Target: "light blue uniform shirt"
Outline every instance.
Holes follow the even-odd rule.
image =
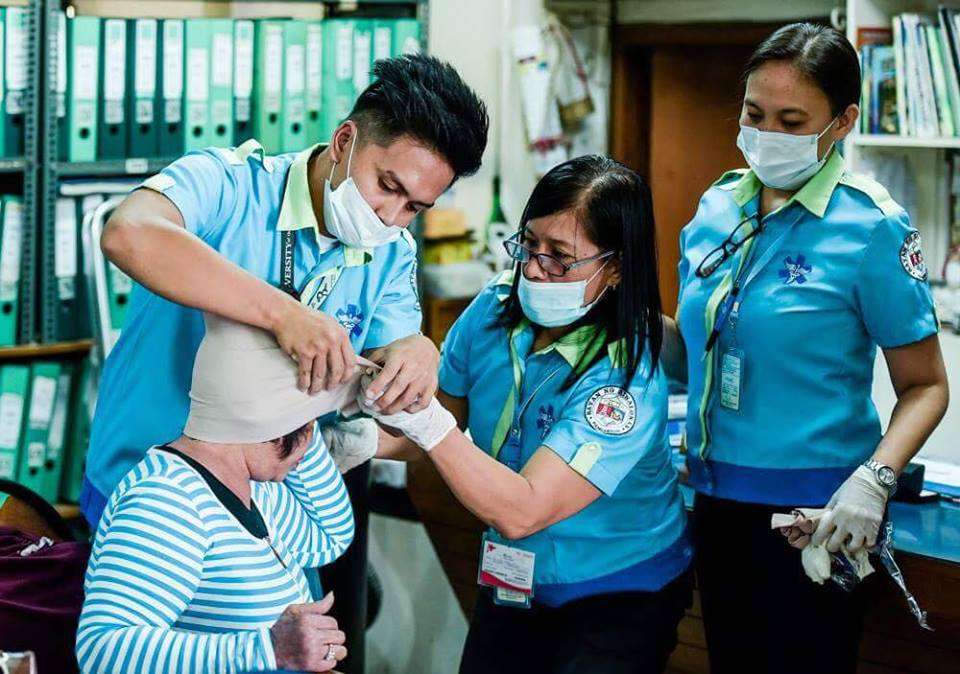
[[[914,343],[936,333],[938,326],[917,233],[904,210],[873,180],[844,172],[842,156],[834,150],[825,165],[781,208],[766,217],[751,252],[745,246],[706,280],[696,276],[697,265],[747,216],[757,213],[761,183],[751,171],[729,172],[703,195],[696,215],[681,233],[680,283],[678,319],[688,354],[689,399],[687,431],[688,462],[693,486],[702,493],[745,502],[790,506],[825,504],[844,479],[874,451],[881,438],[880,420],[870,395],[877,346],[888,348]],[[756,273],[739,294],[739,308],[731,319],[723,322],[720,337],[706,360],[702,355],[720,303],[746,253],[742,279]],[[740,411],[721,405],[722,358],[729,353],[741,355]]]
[[[595,353],[604,345],[592,339],[593,327],[581,328],[540,351],[532,352],[534,332],[526,320],[511,334],[523,371],[519,400],[513,400],[514,378],[508,330],[496,324],[511,281],[510,271],[484,289],[451,328],[443,347],[439,378],[442,391],[468,400],[470,434],[477,446],[518,472],[541,446],[547,446],[603,493],[581,511],[530,536],[508,543],[535,553],[534,599],[553,606],[581,597],[617,591],[657,591],[688,568],[692,555],[685,528],[685,515],[666,435],[667,387],[660,369],[648,380],[650,361],[646,356],[631,385],[624,390],[623,371],[607,354],[564,390],[562,386],[582,353]]]
[[[416,250],[409,235],[374,250],[349,249],[336,242],[322,253],[307,184],[307,160],[316,149],[270,157],[245,144],[236,150],[212,149],[189,153],[143,184],[169,198],[181,213],[187,229],[229,260],[276,287],[281,284],[281,229],[296,230],[294,282],[304,301],[336,318],[350,333],[351,344],[358,353],[418,332],[422,320],[416,289]],[[81,505],[88,520],[96,524],[110,492],[149,447],[171,441],[181,434],[189,409],[189,392],[195,355],[204,333],[202,313],[166,300],[138,285],[134,288],[125,327],[104,365],[91,433]]]

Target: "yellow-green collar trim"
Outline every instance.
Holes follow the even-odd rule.
[[[317,144],[300,152],[290,167],[277,224],[278,231],[297,231],[311,228],[317,238],[321,236],[318,223],[310,195],[308,176],[308,160],[322,144]],[[344,252],[348,267],[372,261],[372,249],[354,248],[344,246]]]
[[[309,188],[307,167],[309,159],[318,146],[315,145],[300,152],[290,167],[277,226],[279,231],[295,231],[310,228],[319,236],[319,225],[312,206]]]
[[[815,216],[822,218],[832,195],[844,172],[844,164],[842,156],[835,147],[830,153],[823,167],[794,194],[785,206],[795,201],[803,206]],[[732,195],[735,202],[738,206],[742,207],[757,195],[762,185],[754,172],[750,170],[732,185]]]

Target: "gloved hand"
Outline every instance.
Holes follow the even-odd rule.
[[[834,494],[827,506],[828,512],[823,515],[811,540],[811,544],[817,546],[824,545],[829,552],[839,552],[842,546],[848,553],[854,553],[861,549],[874,547],[877,538],[889,495],[887,489],[880,484],[874,472],[864,466],[859,466]]]
[[[376,455],[378,444],[378,435],[376,423],[372,419],[363,418],[339,422],[323,427],[321,431],[323,439],[340,473],[345,473],[357,466],[361,465]]]
[[[401,431],[406,437],[426,451],[429,451],[445,438],[449,432],[455,428],[457,424],[453,415],[443,407],[434,396],[423,410],[413,413],[403,411],[392,414],[383,414],[373,406],[376,401],[366,398],[366,389],[374,379],[371,375],[364,375],[361,380],[361,386],[357,398],[361,410],[383,424]]]

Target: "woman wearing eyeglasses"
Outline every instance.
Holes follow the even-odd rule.
[[[777,31],[757,48],[745,67],[746,87],[737,142],[750,168],[727,173],[703,195],[697,213],[681,234],[680,303],[676,325],[668,321],[667,353],[684,344],[689,385],[687,432],[689,480],[696,490],[694,525],[698,578],[712,672],[806,672],[812,665],[834,673],[855,671],[862,614],[861,592],[846,593],[831,584],[816,586],[803,575],[800,556],[770,529],[771,514],[800,506],[830,507],[812,540],[833,551],[873,546],[898,475],[934,428],[946,410],[947,388],[932,300],[918,235],[903,210],[877,182],[846,172],[836,144],[855,128],[861,83],[857,55],[842,33],[820,25],[792,24]],[[882,348],[899,401],[884,435],[870,395],[876,346]],[[792,646],[802,640],[802,657]]]
[[[461,673],[650,673],[662,671],[676,641],[676,627],[691,597],[691,550],[686,533],[684,512],[665,432],[667,388],[657,364],[662,333],[650,189],[637,174],[607,157],[587,156],[568,161],[551,170],[535,187],[523,214],[519,233],[506,247],[518,264],[483,290],[453,326],[444,345],[440,371],[441,394],[423,412],[385,415],[361,394],[360,404],[383,425],[403,431],[405,438],[380,434],[379,456],[427,455],[461,502],[489,526],[481,552],[481,590],[461,661]]]

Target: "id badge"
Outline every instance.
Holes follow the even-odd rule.
[[[488,532],[483,535],[478,580],[479,585],[494,588],[494,603],[518,607],[529,608],[533,592],[533,583],[535,560],[535,553],[518,548],[499,541]]]
[[[732,411],[740,411],[743,375],[743,352],[738,349],[728,349],[723,352],[721,359],[720,390],[720,402],[723,407]]]

